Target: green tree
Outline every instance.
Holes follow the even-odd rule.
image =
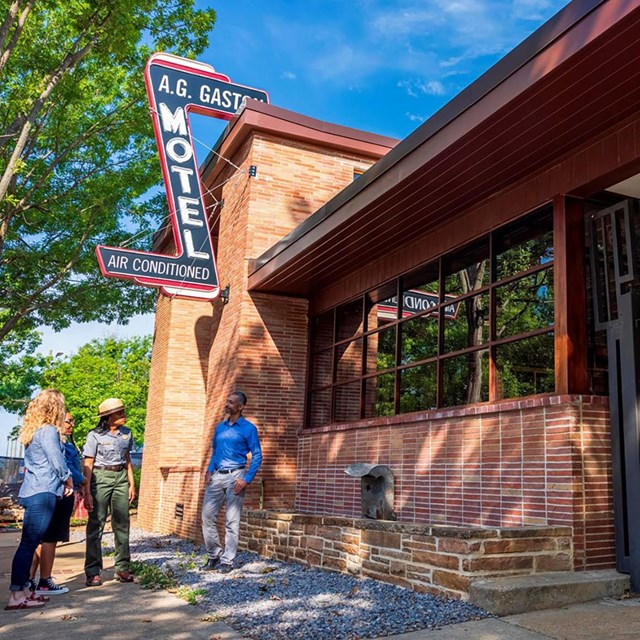
[[[132,431],[136,444],[143,444],[152,341],[150,336],[125,339],[108,338],[100,340],[94,340],[80,348],[77,353],[65,360],[50,359],[42,378],[42,387],[57,387],[65,396],[68,409],[75,417],[75,441],[82,445],[88,432],[96,426],[98,419],[98,404],[108,397],[120,397],[125,404],[127,412],[127,425]]]
[[[107,280],[100,275],[94,253],[95,244],[119,245],[132,238],[131,248],[148,249],[150,234],[167,214],[164,194],[143,198],[162,179],[144,89],[143,70],[148,57],[157,49],[193,58],[205,49],[216,18],[213,9],[196,10],[194,0],[0,0],[0,381],[0,405],[12,411],[33,390],[30,368],[37,363],[17,359],[17,353],[32,353],[38,340],[35,328],[45,325],[61,330],[76,321],[126,322],[134,313],[152,310],[155,292],[121,280]]]

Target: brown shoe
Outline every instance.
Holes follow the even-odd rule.
[[[86,580],[86,586],[92,587],[93,586],[102,586],[102,581],[99,575],[95,575],[93,576],[88,576]]]
[[[115,580],[125,583],[129,583],[134,581],[134,575],[127,570],[122,571],[117,571],[114,576]]]

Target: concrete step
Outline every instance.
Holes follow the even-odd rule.
[[[595,570],[580,572],[554,572],[521,576],[491,578],[476,580],[471,584],[469,593],[471,602],[494,614],[502,616],[537,610],[562,607],[566,605],[620,595],[631,588],[629,575],[621,574],[614,570]]]

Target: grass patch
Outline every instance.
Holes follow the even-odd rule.
[[[203,588],[193,589],[187,586],[179,586],[176,580],[171,576],[162,571],[159,567],[139,561],[131,561],[131,570],[136,576],[139,583],[143,588],[156,590],[163,589],[173,593],[193,606],[198,604],[198,598],[206,594],[207,590]]]
[[[204,596],[207,592],[205,588],[192,589],[187,586],[182,586],[174,590],[176,595],[180,598],[184,600],[191,605],[197,605],[199,596]]]
[[[86,518],[80,518],[72,517],[70,521],[70,525],[71,527],[75,527],[86,526],[88,519]]]
[[[157,566],[134,560],[131,564],[131,571],[136,575],[141,586],[148,589],[159,589],[174,590],[178,587],[175,579],[165,573]]]

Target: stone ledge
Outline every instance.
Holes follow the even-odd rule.
[[[621,574],[614,570],[599,570],[595,571],[573,572],[568,571],[474,580],[469,587],[469,598],[471,602],[497,615],[503,616],[550,608],[558,608],[566,605],[620,595],[630,588],[630,579],[628,575]]]
[[[567,571],[573,568],[572,532],[570,527],[542,526],[495,528],[440,526],[345,517],[256,510],[245,510],[242,519],[241,546],[265,556],[370,577],[420,591],[466,599],[470,582],[481,578],[522,575],[540,572]]]
[[[571,527],[537,525],[501,528],[497,527],[492,528],[417,524],[399,521],[388,521],[338,516],[314,515],[295,512],[280,512],[265,510],[245,510],[246,519],[287,521],[293,524],[311,524],[325,526],[352,527],[356,529],[403,533],[407,535],[433,536],[441,538],[473,539],[484,538],[527,538],[542,537],[571,536],[572,531]]]

